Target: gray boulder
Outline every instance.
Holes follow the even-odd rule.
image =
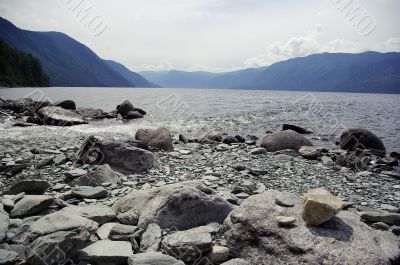
[[[135,135],[135,139],[141,141],[150,147],[151,147],[166,151],[173,151],[174,147],[173,146],[173,142],[171,134],[168,129],[162,127],[155,130],[147,129],[141,129],[137,131]]]
[[[138,148],[128,143],[116,142],[111,141],[109,142],[103,142],[99,139],[93,136],[92,136],[87,139],[78,152],[75,162],[77,164],[86,164],[97,165],[108,164],[112,168],[117,171],[128,174],[133,173],[139,173],[148,170],[153,167],[154,161],[154,155],[150,152],[146,150]]]
[[[83,247],[86,241],[89,240],[90,234],[86,232],[82,232],[78,233],[74,231],[60,231],[39,238],[32,242],[27,250],[27,260],[29,264],[34,265],[64,264],[67,264],[70,259],[74,255],[76,251]]]
[[[185,144],[188,144],[189,143],[189,139],[184,135],[183,134],[179,134],[179,141]]]
[[[300,155],[304,158],[306,159],[315,160],[321,158],[325,150],[323,148],[319,148],[311,146],[302,146],[299,150]]]
[[[108,239],[110,232],[114,225],[118,223],[107,223],[105,224],[104,224],[100,227],[99,228],[96,232],[99,238],[103,240]]]
[[[2,241],[6,238],[6,234],[10,223],[10,219],[8,214],[5,210],[4,212],[3,206],[4,205],[0,204],[0,242],[4,242]]]
[[[33,105],[34,104],[33,99],[29,98],[21,98],[14,101],[15,100],[8,100],[4,101],[2,108],[8,109],[12,110],[17,113],[21,113],[26,111],[28,110],[29,111]]]
[[[117,106],[117,113],[120,114],[122,115],[120,116],[125,116],[131,111],[135,111],[135,109],[132,104],[129,100],[124,100],[121,104]]]
[[[303,206],[302,213],[302,218],[306,223],[308,225],[317,226],[329,220],[339,212],[343,208],[344,204],[341,198],[337,197],[333,195],[328,191],[323,188],[318,188],[308,191],[304,196]]]
[[[35,101],[31,98],[21,98],[14,101],[15,100],[0,100],[0,106],[1,108],[11,110],[17,113],[21,113],[29,115],[33,115],[38,109],[51,105],[52,104],[48,101]]]
[[[90,199],[99,199],[107,197],[108,193],[103,187],[80,186],[79,186],[72,188],[72,196],[79,198]]]
[[[79,230],[87,230],[90,232],[95,232],[98,228],[98,223],[83,217],[62,211],[60,211],[47,215],[33,222],[29,227],[25,233],[24,237],[28,240],[33,240],[39,237],[60,231],[70,231],[78,229]]]
[[[250,263],[243,259],[235,258],[237,259],[233,259],[223,263],[220,265],[251,265]]]
[[[162,228],[168,228],[185,229],[202,225],[211,222],[217,222],[221,223],[234,208],[233,206],[211,189],[200,182],[194,181],[190,181],[168,185],[158,188],[153,188],[146,190],[142,190],[134,191],[116,202],[113,207],[118,214],[132,210],[136,210],[139,215],[138,226],[144,229],[151,223],[156,223]]]
[[[69,206],[62,209],[61,211],[71,214],[79,215],[80,216],[91,220],[96,222],[100,225],[116,220],[116,216],[114,210],[110,207],[103,205],[83,205],[81,206]]]
[[[119,241],[102,240],[95,242],[77,252],[77,258],[79,261],[83,261],[96,264],[112,264],[116,265],[121,264],[126,264],[129,257],[131,257],[134,253],[133,254],[131,243],[126,241]]]
[[[44,193],[50,186],[50,185],[47,181],[43,180],[23,180],[16,183],[11,187],[7,193],[10,194],[18,194],[24,192],[27,194],[38,195],[40,195]]]
[[[173,257],[163,254],[159,252],[145,252],[147,253],[143,253],[132,255],[134,256],[129,257],[128,262],[129,265],[186,265],[182,261],[178,260]]]
[[[45,210],[53,204],[53,198],[48,196],[40,195],[25,195],[21,200],[16,203],[13,209],[9,215],[13,218],[21,218],[31,216],[39,213]]]
[[[393,239],[389,233],[384,236],[363,223],[358,215],[347,211],[341,211],[337,216],[317,227],[308,227],[301,218],[302,200],[294,195],[295,207],[281,207],[276,204],[276,199],[280,192],[274,190],[270,190],[261,194],[253,196],[246,200],[235,210],[229,216],[225,221],[223,229],[227,244],[233,256],[245,259],[251,264],[361,264],[389,264],[398,262],[400,256],[398,239]],[[296,226],[289,228],[279,226],[275,219],[278,215],[285,216],[292,216],[296,218]]]
[[[150,224],[142,235],[141,240],[140,249],[142,252],[155,251],[159,251],[161,241],[162,237],[162,232],[160,227],[156,224]]]
[[[117,114],[119,114],[125,119],[133,119],[142,118],[146,113],[147,112],[139,108],[135,108],[129,100],[125,100],[123,103],[117,106]]]
[[[96,167],[93,171],[77,178],[73,180],[70,184],[72,186],[90,186],[94,187],[99,186],[103,183],[120,184],[121,180],[118,174],[112,170],[110,166],[107,164],[103,165],[96,166]]]
[[[297,151],[303,146],[312,146],[312,143],[306,138],[302,135],[291,130],[284,131],[273,133],[264,137],[261,144],[261,147],[264,147],[268,152],[272,152],[284,150],[288,149]]]
[[[71,110],[76,110],[76,105],[74,101],[70,100],[61,100],[63,101],[58,101],[52,104],[54,106],[60,107],[64,109]]]
[[[135,227],[138,223],[139,216],[137,211],[135,210],[131,210],[126,212],[118,214],[117,217],[119,222],[123,224],[130,225],[135,225]]]
[[[122,116],[126,119],[136,119],[143,118],[143,115],[137,111],[130,111],[124,116]]]
[[[15,264],[19,257],[18,253],[14,251],[2,249],[0,249],[0,265],[11,265]]]
[[[77,113],[85,118],[90,119],[102,119],[106,117],[106,113],[101,109],[87,108],[78,108],[76,111]]]
[[[87,171],[83,169],[79,168],[75,168],[77,169],[70,170],[64,173],[65,176],[69,179],[74,179],[82,176],[88,173],[87,172]]]
[[[183,231],[176,232],[168,236],[162,241],[162,245],[165,253],[174,257],[178,258],[186,263],[193,264],[199,264],[201,260],[207,259],[206,254],[212,250],[212,239],[211,234],[205,231],[201,231],[195,229],[191,230]]]
[[[216,142],[222,142],[223,137],[222,136],[222,135],[216,132],[210,132],[199,140],[199,143],[204,144],[206,144]]]
[[[339,144],[341,149],[353,151],[357,148],[360,149],[373,149],[380,150],[385,152],[386,151],[385,147],[383,143],[375,134],[370,131],[366,129],[358,128],[351,128],[343,131],[340,137]]]
[[[132,241],[133,238],[134,240],[134,235],[137,230],[137,227],[135,226],[119,224],[115,224],[111,229],[108,237],[110,240],[121,241]]]
[[[44,107],[38,110],[37,113],[38,114],[40,123],[44,125],[63,126],[70,126],[82,124],[87,124],[88,122],[80,115],[73,111],[54,106],[47,106],[49,107]]]
[[[364,211],[366,212],[360,212],[359,215],[365,220],[369,222],[373,222],[373,223],[377,222],[381,222],[385,223],[389,225],[400,225],[400,215],[399,213],[379,212],[378,211],[374,212],[370,212]]]

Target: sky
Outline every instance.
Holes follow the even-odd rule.
[[[253,67],[267,66],[279,61],[321,52],[348,52],[355,53],[370,50],[385,52],[400,51],[400,0],[207,0],[25,0],[0,0],[0,15],[21,28],[34,31],[56,31],[63,32],[89,47],[102,58],[118,61],[134,71],[158,71],[176,69],[180,70],[221,72]]]

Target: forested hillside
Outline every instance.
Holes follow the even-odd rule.
[[[43,70],[41,63],[38,59],[34,57],[30,54],[22,52],[9,46],[7,43],[0,39],[0,87],[18,87],[22,86],[35,87],[42,87],[49,86],[49,78]]]

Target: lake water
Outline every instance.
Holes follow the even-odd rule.
[[[31,97],[35,99],[47,99],[51,101],[66,99],[71,99],[75,101],[78,107],[87,107],[100,108],[106,111],[111,111],[125,99],[130,100],[134,106],[144,109],[149,113],[143,119],[126,122],[114,120],[95,121],[87,125],[76,126],[69,128],[51,128],[52,133],[69,131],[82,134],[92,134],[117,138],[132,138],[138,128],[166,126],[175,134],[184,133],[191,137],[199,137],[210,131],[214,131],[244,135],[250,134],[262,137],[268,131],[280,130],[283,123],[295,124],[314,130],[314,134],[308,136],[317,145],[329,147],[334,147],[334,140],[344,128],[355,127],[367,128],[377,134],[384,142],[389,151],[399,151],[400,129],[400,95],[339,93],[305,92],[250,90],[176,89],[122,88],[14,88],[10,89],[0,89],[0,98],[7,99],[15,99],[23,97]],[[9,137],[17,135],[21,137],[39,137],[48,133],[49,128],[15,128],[11,127],[9,122],[1,125],[0,137]]]

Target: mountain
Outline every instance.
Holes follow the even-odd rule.
[[[232,72],[220,73],[213,73],[201,71],[193,72],[189,72],[174,70],[169,71],[151,72],[152,71],[138,72],[147,79],[164,87],[177,88],[229,88],[241,85],[246,85],[251,79],[255,78],[257,74],[261,72],[264,68],[250,68],[248,69],[240,70]]]
[[[0,86],[3,87],[22,87],[22,86],[39,87],[49,86],[49,79],[47,75],[43,72],[42,66],[39,60],[30,54],[24,53],[17,50],[11,47],[6,43],[0,39]]]
[[[221,75],[216,73],[202,72],[201,71],[195,72],[189,72],[174,70],[170,71],[158,72],[138,72],[143,76],[152,82],[158,84],[163,87],[176,88],[210,88],[211,81],[215,77]]]
[[[39,59],[42,63],[44,69],[49,76],[51,85],[56,86],[100,87],[134,87],[136,85],[116,71],[107,63],[86,46],[63,33],[55,32],[37,32],[19,29],[10,22],[0,17],[0,37],[11,46],[17,49],[31,54]]]
[[[258,76],[266,67],[261,67],[259,68],[249,68],[225,73],[221,75],[219,75],[215,77],[211,80],[211,86],[215,87],[216,88],[227,88],[240,87],[244,87],[248,86],[248,84],[252,82],[252,80]]]
[[[319,91],[391,93],[400,93],[400,53],[391,52],[391,53],[365,52],[360,54],[330,53],[316,54],[304,57],[296,58],[281,62],[276,63],[265,69],[248,84],[248,88],[282,90],[296,90]]]
[[[151,83],[142,76],[137,73],[131,71],[123,65],[117,62],[110,60],[104,60],[108,65],[110,67],[115,71],[118,73],[137,87],[159,87],[158,85]]]
[[[400,93],[400,53],[394,52],[387,53],[371,52],[365,52],[360,54],[338,53],[324,53],[291,59],[273,64],[269,67],[253,68],[231,72],[219,73],[170,71],[166,72],[141,72],[147,79],[164,87],[209,88],[230,88],[253,89],[280,90],[319,91],[385,93]]]

